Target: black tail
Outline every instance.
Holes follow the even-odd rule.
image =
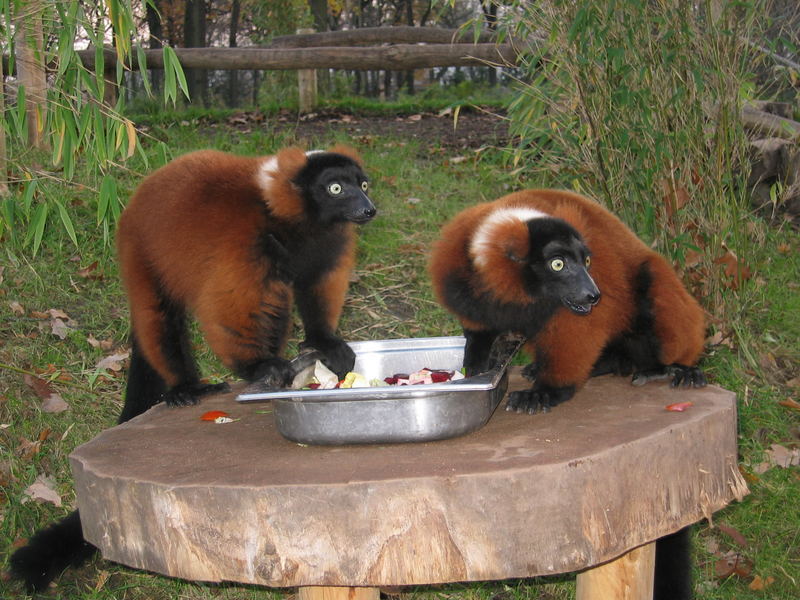
[[[74,511],[63,519],[35,533],[27,545],[15,551],[11,557],[9,570],[12,577],[23,581],[28,591],[42,590],[68,567],[76,567],[92,556],[98,550],[83,538],[79,511]],[[145,360],[133,338],[125,401],[118,423],[122,423],[146,411],[158,401],[166,388],[165,382]]]
[[[690,600],[693,596],[691,550],[691,528],[690,526],[657,540],[656,545],[654,586],[654,600]]]
[[[67,567],[79,565],[95,553],[96,548],[83,539],[79,511],[74,511],[65,518],[36,533],[30,540],[27,546],[20,548],[11,556],[9,566],[12,577],[23,581],[28,591],[35,591],[43,589]]]

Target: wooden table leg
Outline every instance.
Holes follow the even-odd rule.
[[[652,600],[653,592],[655,557],[655,541],[634,549],[614,560],[584,571],[577,575],[577,587],[576,600]]]
[[[379,589],[375,587],[345,587],[323,586],[306,586],[298,588],[298,600],[379,600]]]

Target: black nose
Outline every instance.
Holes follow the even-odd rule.
[[[587,294],[586,299],[587,304],[595,305],[599,302],[600,298],[600,293],[598,292],[596,293],[591,293]]]
[[[369,219],[373,218],[376,214],[377,212],[376,207],[372,206],[367,208],[363,211],[364,218]]]

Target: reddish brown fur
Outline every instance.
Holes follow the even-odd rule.
[[[656,334],[661,344],[660,360],[664,364],[694,365],[702,352],[705,328],[703,311],[697,302],[686,290],[669,264],[641,241],[616,217],[596,202],[571,192],[554,190],[527,190],[508,195],[495,201],[468,208],[443,227],[440,238],[434,246],[430,268],[434,289],[440,301],[447,306],[444,283],[454,273],[466,278],[473,290],[488,290],[499,300],[519,304],[532,301],[522,286],[520,271],[522,265],[508,256],[515,254],[528,233],[521,223],[514,229],[504,224],[499,234],[491,240],[496,246],[484,255],[488,261],[483,269],[475,270],[469,251],[471,241],[477,229],[490,212],[501,207],[524,207],[533,208],[568,222],[581,234],[592,253],[590,273],[602,294],[601,300],[588,316],[577,315],[564,308],[559,308],[540,333],[527,344],[526,348],[534,357],[539,347],[547,352],[547,367],[541,374],[543,383],[554,386],[580,385],[586,381],[596,360],[609,340],[628,329],[635,309],[634,280],[641,264],[645,262],[649,264],[653,279],[651,291]],[[485,330],[488,326],[457,314],[465,329]]]
[[[306,163],[306,154],[298,148],[289,148],[277,153],[277,169],[266,197],[256,182],[259,168],[267,157],[243,157],[210,150],[194,152],[178,158],[144,179],[135,192],[120,220],[117,241],[123,281],[129,300],[133,329],[145,358],[170,387],[178,383],[178,377],[163,354],[163,307],[159,293],[162,289],[196,316],[208,344],[228,367],[258,358],[263,352],[264,331],[256,328],[252,317],[266,304],[277,312],[290,310],[293,302],[292,285],[268,276],[271,265],[268,259],[253,254],[253,243],[263,232],[291,226],[303,227],[303,204],[291,180]],[[355,234],[352,222],[340,225],[346,249],[336,269],[315,290],[329,310],[325,318],[332,331],[336,328],[354,259]],[[282,343],[272,351],[280,353],[288,331],[273,332]],[[271,215],[264,211],[265,202]]]

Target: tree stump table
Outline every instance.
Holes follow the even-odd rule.
[[[652,596],[654,540],[708,516],[748,492],[737,468],[735,394],[716,387],[676,391],[663,382],[632,387],[626,378],[608,377],[592,378],[575,398],[546,414],[530,416],[506,412],[502,405],[481,430],[462,437],[426,443],[349,446],[302,446],[284,439],[276,430],[269,404],[236,404],[233,393],[206,398],[199,406],[175,409],[159,405],[135,419],[105,431],[73,452],[71,460],[85,536],[107,559],[137,568],[191,580],[230,581],[279,587],[299,586],[301,598],[378,598],[377,587],[527,577],[578,571],[578,598],[641,599]],[[213,409],[223,409],[239,420],[225,424],[200,421],[201,414]],[[684,412],[668,412],[665,405],[690,399],[694,405]],[[517,369],[512,370],[509,389],[525,386]]]

